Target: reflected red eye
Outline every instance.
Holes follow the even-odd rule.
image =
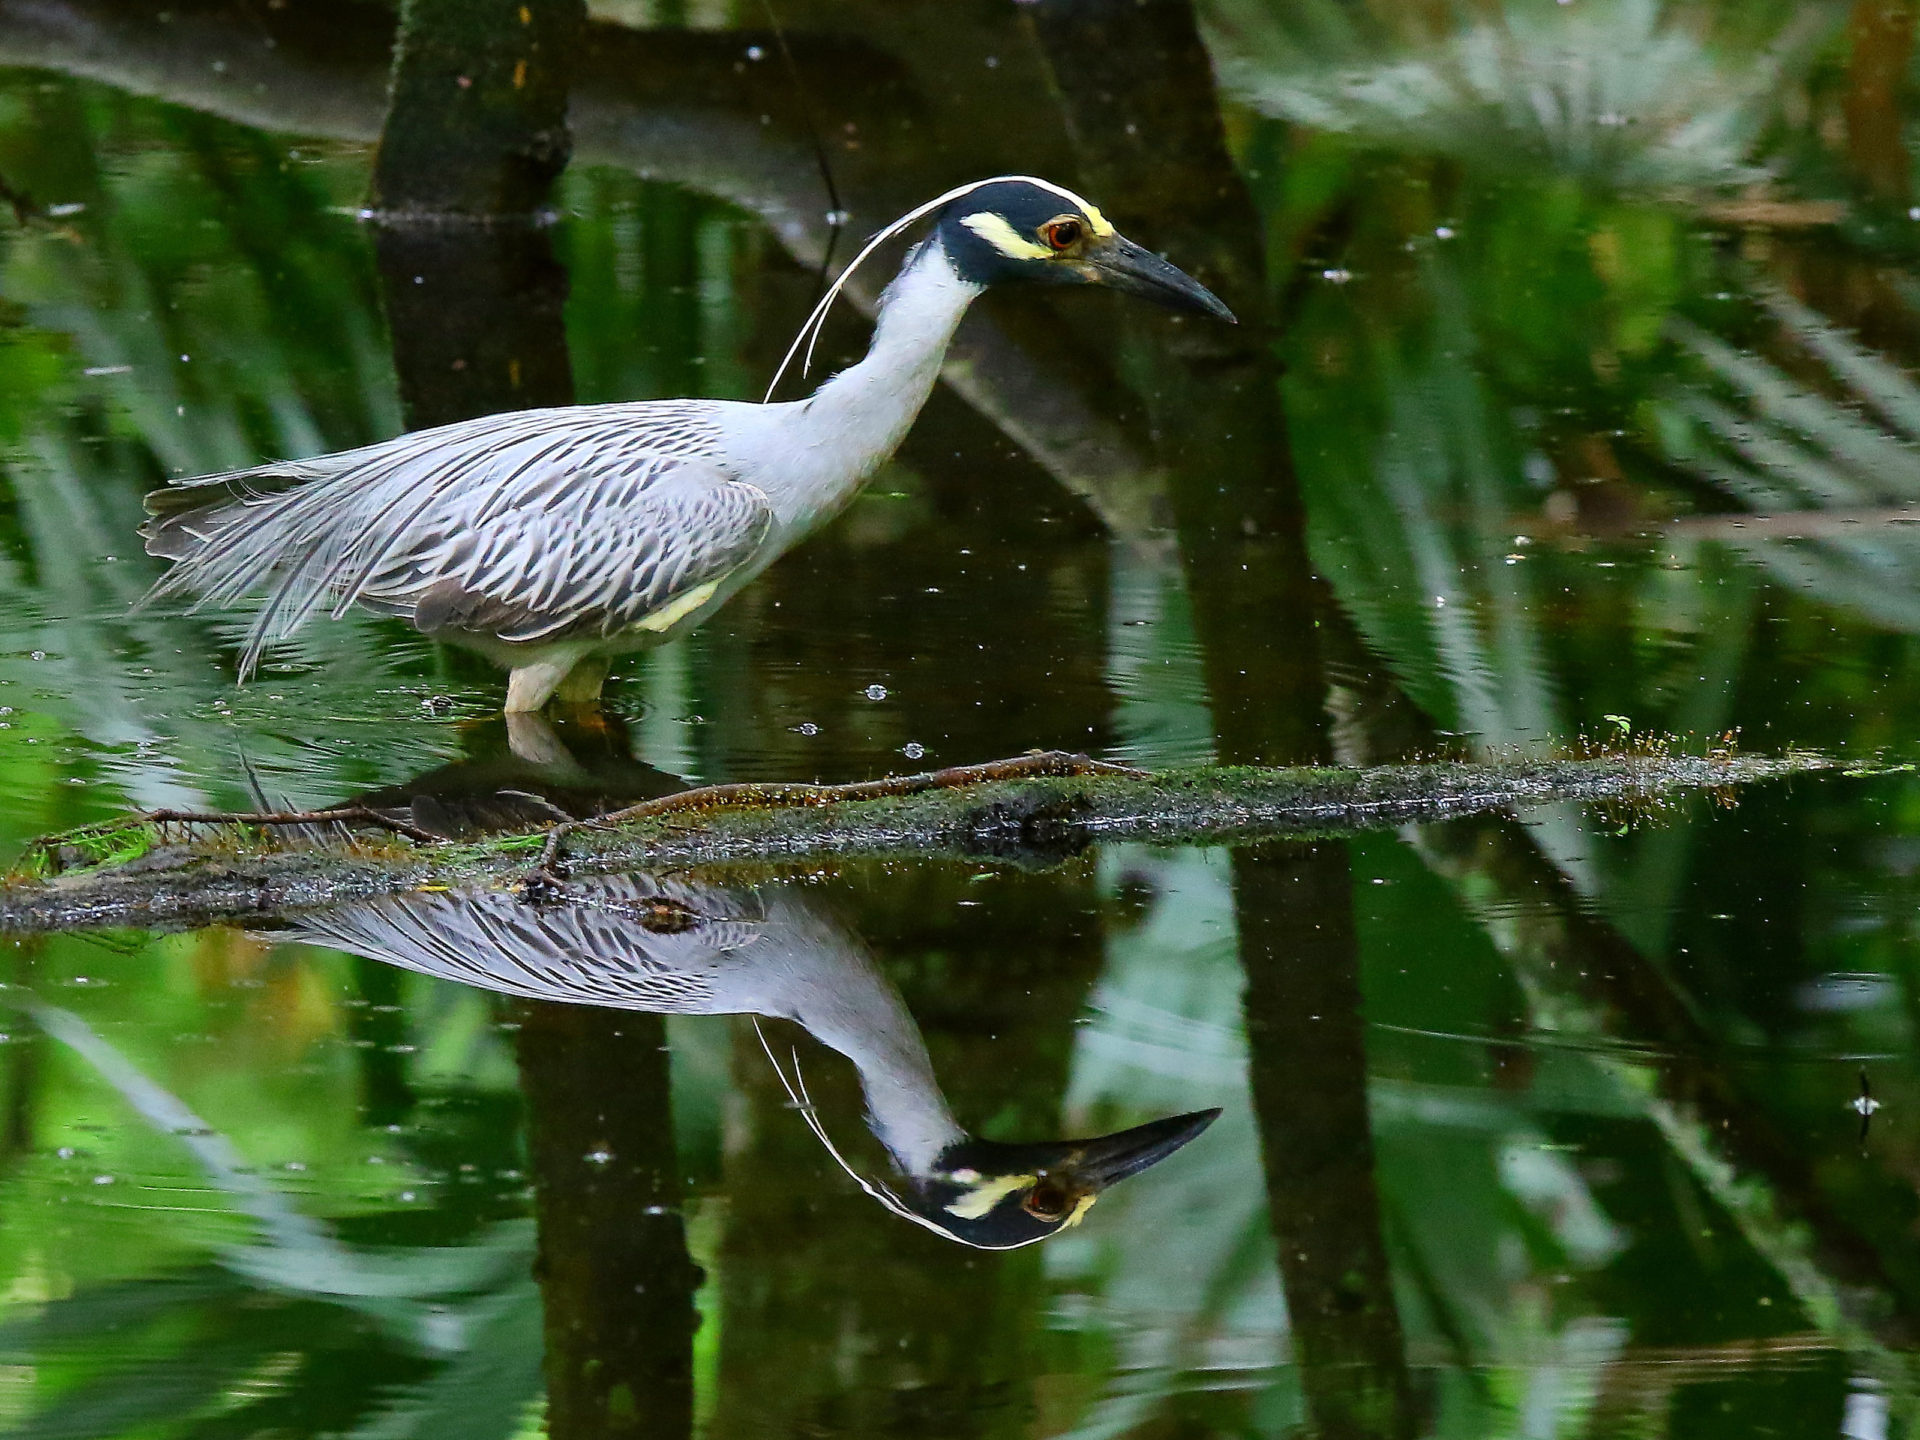
[[[1042,237],[1054,251],[1062,251],[1070,248],[1081,240],[1084,230],[1082,222],[1076,217],[1064,216],[1051,221],[1041,228]]]
[[[1045,1222],[1055,1222],[1065,1217],[1072,1208],[1073,1198],[1063,1187],[1051,1181],[1043,1179],[1028,1193],[1021,1205],[1030,1215]]]

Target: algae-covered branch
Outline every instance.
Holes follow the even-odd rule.
[[[1062,857],[1103,839],[1214,843],[1333,834],[1558,802],[1644,806],[1691,792],[1729,793],[1739,786],[1832,767],[1819,756],[1649,753],[1475,764],[1449,761],[1358,769],[1221,767],[1146,773],[1055,752],[851,785],[731,785],[676,792],[599,817],[576,817],[519,791],[468,799],[491,816],[504,804],[524,801],[536,822],[511,826],[511,833],[474,833],[444,802],[353,803],[320,811],[232,815],[155,812],[48,838],[36,845],[0,897],[0,928],[24,932],[76,925],[183,923],[256,916],[372,895],[451,884],[545,880],[559,859],[578,872],[863,856],[975,855],[1030,860]]]

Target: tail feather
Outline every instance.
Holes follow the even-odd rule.
[[[255,669],[266,646],[289,636],[318,611],[340,613],[362,599],[410,617],[417,595],[437,577],[419,571],[420,556],[441,554],[454,537],[488,531],[510,512],[559,485],[549,477],[611,446],[634,450],[652,424],[670,425],[673,455],[696,450],[708,432],[683,410],[619,405],[505,413],[409,434],[362,449],[179,481],[147,497],[150,520],[141,528],[148,553],[176,562],[140,602],[144,605],[191,595],[189,613],[262,596],[244,643],[239,669],[243,680]],[[646,450],[614,471],[621,478],[652,453]]]
[[[176,561],[140,603],[147,605],[192,594],[188,612],[235,605],[251,595],[263,595],[240,656],[240,679],[250,676],[268,645],[287,638],[320,608],[345,609],[376,574],[403,554],[409,529],[517,436],[539,435],[545,411],[497,415],[405,435],[363,449],[179,481],[146,497],[150,519],[141,529],[149,553]]]

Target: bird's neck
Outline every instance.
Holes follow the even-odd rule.
[[[777,935],[786,952],[778,964],[762,972],[764,990],[750,1008],[794,1019],[817,1040],[850,1059],[859,1074],[870,1128],[906,1173],[921,1177],[932,1172],[938,1155],[965,1136],[942,1096],[918,1027],[895,988],[864,953],[841,932],[831,932],[808,917],[786,916],[767,932],[770,942]]]
[[[848,1056],[858,1073],[867,1111],[867,1124],[904,1173],[922,1178],[934,1172],[939,1155],[965,1137],[940,1091],[919,1033],[902,1007],[899,1013],[905,1028],[847,1027],[821,1016],[806,1017],[802,1022],[815,1038]]]
[[[955,331],[967,308],[984,288],[959,277],[936,236],[917,249],[883,295],[871,347],[861,361],[830,379],[810,398],[794,405],[781,429],[782,454],[761,481],[789,524],[835,510],[899,445],[930,394]]]

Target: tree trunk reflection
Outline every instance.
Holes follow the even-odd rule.
[[[499,411],[573,402],[573,386],[563,321],[566,277],[537,214],[570,152],[565,129],[568,71],[585,19],[579,0],[409,0],[402,12],[391,101],[376,162],[377,252],[406,421],[414,429]],[[517,1041],[538,1227],[537,1273],[543,1298],[548,1432],[558,1440],[627,1436],[678,1440],[692,1431],[694,1299],[701,1276],[687,1252],[664,1023],[658,1015],[524,1003]]]
[[[1854,0],[1849,19],[1850,52],[1843,108],[1846,121],[1848,158],[1860,179],[1877,199],[1903,203],[1911,189],[1910,161],[1903,131],[1903,105],[1915,39],[1914,0]]]
[[[1084,175],[1123,231],[1131,218],[1190,266],[1242,319],[1235,330],[1184,320],[1176,340],[1156,346],[1160,384],[1147,399],[1170,471],[1182,561],[1204,655],[1219,759],[1226,763],[1323,761],[1327,757],[1326,678],[1314,625],[1319,588],[1307,552],[1304,511],[1290,457],[1271,340],[1269,286],[1257,213],[1226,148],[1210,64],[1188,0],[1113,6],[1090,0],[1043,0],[1029,12],[1053,70]],[[1396,1437],[1413,1433],[1410,1390],[1382,1234],[1366,1102],[1366,1065],[1346,846],[1330,843],[1242,850],[1234,858],[1235,905],[1241,940],[1253,1097],[1261,1137],[1268,1199],[1296,1353],[1314,1425],[1325,1437]]]
[[[1324,759],[1323,680],[1313,624],[1314,593],[1301,499],[1290,457],[1273,350],[1262,232],[1251,198],[1227,150],[1210,64],[1188,0],[1113,6],[1090,0],[1045,0],[1031,9],[1037,35],[1054,62],[1054,77],[1079,154],[1083,180],[1122,230],[1148,235],[1221,296],[1241,320],[1235,328],[1184,316],[1170,339],[1161,316],[1128,314],[1128,325],[1153,327],[1156,384],[1146,395],[1163,458],[1168,462],[1182,559],[1204,657],[1221,761],[1227,763],[1298,763]]]
[[[376,156],[372,190],[378,258],[406,421],[414,429],[488,413],[572,402],[572,382],[562,316],[567,282],[539,213],[571,150],[565,120],[571,61],[586,23],[580,0],[407,0],[396,39],[391,100]]]
[[[1367,1070],[1349,866],[1345,844],[1287,844],[1244,849],[1234,855],[1235,909],[1247,982],[1244,1001],[1254,1105],[1261,1134],[1264,1174],[1295,1350],[1314,1427],[1327,1440],[1392,1440],[1415,1433],[1412,1396],[1382,1230],[1367,1107]]]
[[[702,1275],[688,1256],[682,1207],[683,1189],[672,1121],[665,1023],[659,1015],[547,1004],[519,1006],[518,1060],[527,1108],[539,1243],[536,1267],[544,1301],[548,1432],[557,1440],[588,1440],[616,1436],[671,1440],[691,1434],[693,1411],[693,1338],[698,1321],[693,1300]]]

